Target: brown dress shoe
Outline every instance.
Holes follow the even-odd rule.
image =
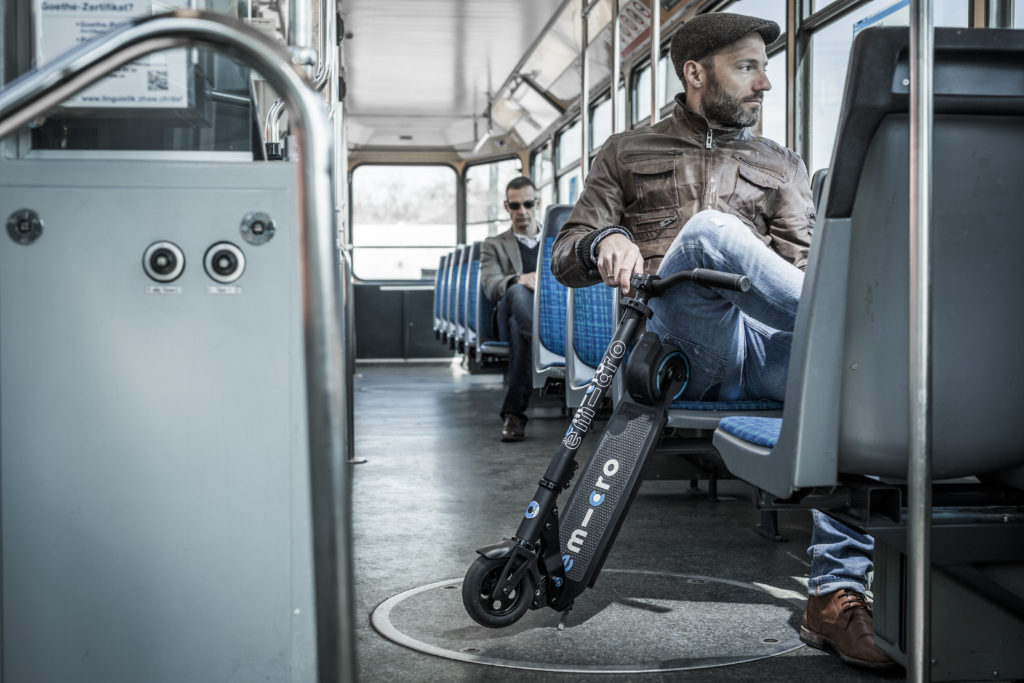
[[[825,650],[830,649],[836,651],[841,659],[848,664],[875,669],[885,669],[894,667],[895,663],[887,654],[875,645],[872,612],[863,594],[847,589],[840,589],[827,595],[809,597],[800,632],[800,639],[810,646]]]
[[[521,418],[513,414],[510,414],[505,417],[501,434],[501,442],[511,442],[520,441],[525,438],[525,421]]]

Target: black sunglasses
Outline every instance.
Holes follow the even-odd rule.
[[[534,200],[527,200],[521,203],[519,202],[506,202],[509,209],[513,211],[517,211],[522,206],[528,209],[533,209],[537,202]]]

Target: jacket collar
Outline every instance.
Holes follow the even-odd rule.
[[[753,137],[748,128],[712,128],[707,120],[703,115],[688,109],[685,105],[685,93],[679,93],[674,97],[675,105],[670,125],[673,132],[681,137],[690,139],[703,146],[710,130],[715,141],[733,140],[749,140]]]

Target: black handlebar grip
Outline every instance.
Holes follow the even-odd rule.
[[[749,290],[751,286],[750,278],[746,276],[712,270],[697,268],[692,271],[692,280],[703,285],[745,292]]]

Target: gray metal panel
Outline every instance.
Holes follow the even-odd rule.
[[[908,433],[908,245],[904,229],[908,221],[906,180],[909,162],[906,115],[892,115],[883,122],[869,147],[851,219],[826,219],[815,235],[796,324],[782,433],[770,458],[753,457],[737,444],[726,444],[721,454],[731,472],[781,497],[795,488],[833,484],[839,471],[897,477],[906,477]],[[934,189],[933,469],[935,478],[951,478],[1003,469],[1003,479],[1020,478],[1021,452],[1015,430],[1024,405],[1019,378],[1024,377],[1024,329],[1019,316],[1024,279],[1017,257],[1024,248],[1024,235],[1013,218],[1024,173],[1017,151],[1024,145],[1024,131],[1018,118],[941,115],[935,119],[936,138],[944,141],[936,150]]]
[[[291,165],[23,161],[2,164],[0,214],[30,206],[46,221],[43,235],[33,245],[19,246],[3,234],[0,245],[0,463],[2,467],[3,681],[312,681],[316,673],[301,308],[294,186],[296,169]],[[149,294],[140,258],[148,244],[161,239],[177,243],[187,258],[179,293]],[[207,247],[223,239],[239,246],[247,260],[235,294],[211,293],[202,262]],[[267,212],[278,223],[276,237],[262,247],[247,244],[238,232],[242,215],[255,209]]]
[[[1019,378],[1024,377],[1024,327],[1020,320],[1024,274],[1019,264],[1024,237],[1014,216],[1019,213],[1019,193],[1024,184],[1024,168],[1018,151],[1024,146],[1024,130],[1020,118],[941,115],[935,117],[935,158],[933,228],[933,472],[936,479],[982,473],[1022,463],[1017,426],[1024,404]],[[906,473],[908,378],[908,244],[901,228],[908,222],[905,180],[908,174],[907,117],[893,115],[884,120],[871,145],[854,207],[846,319],[840,437],[840,470],[900,477]]]

